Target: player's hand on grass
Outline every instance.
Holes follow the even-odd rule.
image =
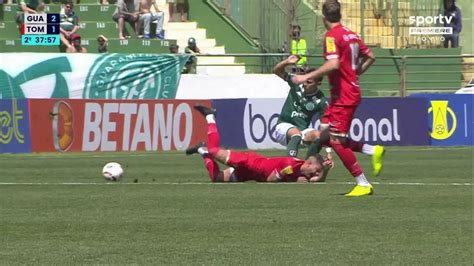
[[[308,181],[308,180],[305,176],[301,176],[297,178],[297,182],[300,183],[307,183]]]
[[[334,168],[335,164],[333,160],[328,158],[325,158],[327,159],[323,162],[323,166],[328,167],[331,169]]]

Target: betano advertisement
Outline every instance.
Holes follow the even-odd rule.
[[[30,105],[32,141],[32,152],[75,151],[134,151],[183,150],[199,140],[205,139],[206,135],[204,128],[205,120],[201,115],[192,108],[198,101],[161,100],[157,101],[150,100],[132,101],[114,100],[63,100],[46,99],[42,100],[30,100]],[[199,103],[210,105],[210,101],[199,101]]]

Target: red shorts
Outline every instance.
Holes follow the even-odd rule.
[[[341,106],[329,105],[326,109],[324,114],[321,120],[321,124],[322,126],[326,125],[329,126],[330,132],[332,135],[341,136],[347,136],[350,130],[351,123],[355,112],[358,106]]]
[[[233,181],[242,182],[252,180],[260,182],[266,182],[269,174],[265,169],[262,169],[263,163],[267,158],[258,154],[250,152],[240,152],[231,150],[230,154],[226,164],[234,168],[233,176],[237,179]]]

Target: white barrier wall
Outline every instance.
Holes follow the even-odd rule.
[[[24,98],[103,99],[175,99],[178,81],[183,67],[190,55],[129,54],[120,54],[116,53],[98,54],[33,53],[32,53],[0,53],[0,99],[14,98],[19,99]]]
[[[218,76],[196,75],[182,75],[179,84],[176,99],[221,99],[244,98],[286,98],[289,91],[289,87],[287,83],[277,76],[273,74],[246,74],[235,76]]]

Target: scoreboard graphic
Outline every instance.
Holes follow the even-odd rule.
[[[56,46],[60,44],[60,14],[28,14],[24,13],[24,22],[21,26],[21,41],[22,45],[29,46]]]

